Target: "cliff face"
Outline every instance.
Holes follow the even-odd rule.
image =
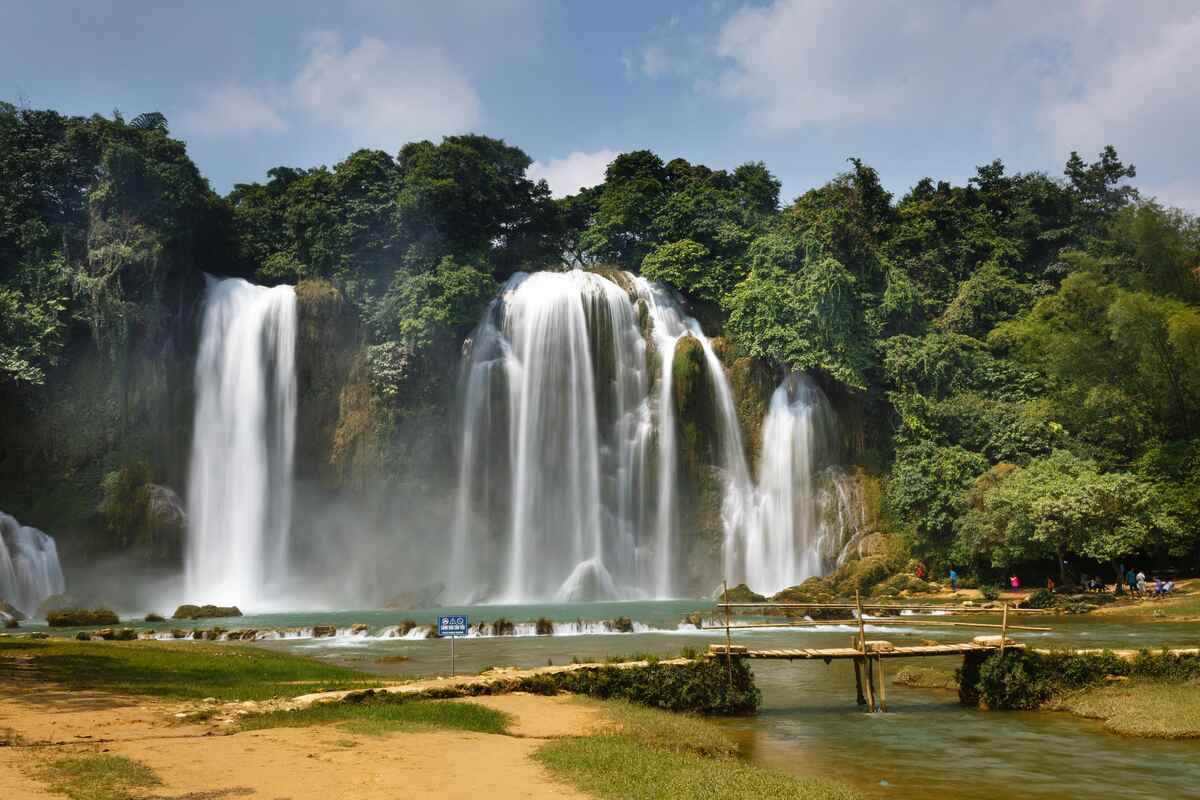
[[[192,383],[196,342],[195,310],[201,287],[194,283],[181,288],[173,303],[158,310],[171,321],[164,325],[133,329],[121,345],[98,346],[95,338],[81,325],[59,365],[48,375],[45,385],[20,393],[0,393],[0,509],[32,521],[55,537],[66,560],[73,554],[94,555],[122,548],[121,537],[106,529],[99,512],[105,476],[133,464],[146,464],[153,481],[183,491],[190,445],[192,413]]]

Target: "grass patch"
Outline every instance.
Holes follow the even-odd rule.
[[[1159,682],[1135,679],[1129,681],[1094,687],[1061,699],[1053,707],[1084,717],[1103,720],[1107,729],[1125,735],[1164,739],[1200,738],[1200,682]]]
[[[504,735],[511,720],[507,714],[475,703],[450,701],[404,699],[383,695],[356,702],[322,703],[298,710],[269,712],[246,717],[242,721],[243,730],[338,724],[347,732],[371,735],[377,735],[394,731],[432,729],[452,729]]]
[[[953,670],[949,670],[918,666],[904,666],[895,674],[894,683],[915,688],[930,689],[943,689],[958,690],[958,678]]]
[[[1191,594],[1158,600],[1151,600],[1130,605],[1117,606],[1105,611],[1105,616],[1120,619],[1152,621],[1181,621],[1195,619],[1200,619],[1200,594]]]
[[[41,770],[40,776],[48,782],[50,791],[64,795],[73,800],[130,800],[138,795],[133,791],[160,785],[161,781],[151,769],[135,761],[117,756],[99,754],[52,761]]]
[[[854,800],[862,796],[843,784],[821,779],[798,779],[770,770],[750,765],[736,758],[736,747],[716,725],[696,716],[669,713],[622,702],[605,703],[604,712],[618,729],[585,737],[556,740],[538,750],[534,756],[556,777],[595,797],[625,800],[656,800],[667,797],[677,800],[714,800],[752,797],[762,800],[785,798],[792,800]]]
[[[13,640],[0,642],[0,678],[29,679],[58,683],[73,689],[86,689],[190,699],[259,700],[321,691],[379,685],[377,681],[357,671],[284,653],[257,648],[194,643],[180,644],[152,641],[128,642],[98,642]]]

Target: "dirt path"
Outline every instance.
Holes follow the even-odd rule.
[[[266,800],[389,800],[426,797],[501,800],[521,798],[581,798],[577,792],[553,781],[530,756],[547,738],[586,734],[604,723],[597,710],[566,696],[547,697],[519,694],[479,697],[473,700],[513,716],[512,736],[459,731],[399,732],[376,736],[351,734],[339,727],[284,728],[234,733],[216,721],[181,721],[177,715],[194,711],[198,704],[128,698],[112,695],[0,684],[0,768],[0,798],[7,800],[48,800],[62,796],[49,794],[35,774],[39,766],[56,758],[101,752],[133,759],[153,769],[164,783],[141,796],[158,800],[219,800],[223,798],[262,798]]]

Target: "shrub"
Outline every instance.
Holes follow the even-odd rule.
[[[493,636],[510,636],[514,634],[515,630],[515,625],[511,620],[502,617],[495,620],[491,626],[491,632]]]
[[[160,615],[156,613],[150,613],[145,616],[144,621],[150,623],[160,623],[166,620]]]
[[[998,599],[1000,595],[1000,592],[998,588],[992,585],[987,585],[982,588],[981,593],[982,598],[987,601],[994,601]]]
[[[1002,657],[998,654],[968,654],[958,675],[960,699],[965,705],[979,705],[994,709],[1033,709],[1062,693],[1087,687],[1101,682],[1109,675],[1180,681],[1200,678],[1200,658],[1142,651],[1134,660],[1124,660],[1109,652],[1094,654],[1078,654],[1070,652],[1042,654],[1024,650],[1008,650]]]
[[[535,624],[535,631],[537,635],[551,635],[554,633],[554,629],[552,621],[544,617],[538,619]]]
[[[1056,599],[1054,594],[1045,588],[1040,588],[1035,591],[1022,603],[1022,607],[1039,609],[1050,608],[1054,606]]]
[[[633,621],[628,617],[618,617],[608,622],[609,629],[616,632],[629,633],[633,632]]]

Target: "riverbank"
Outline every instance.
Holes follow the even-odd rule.
[[[1007,710],[1064,710],[1083,717],[1102,720],[1107,730],[1131,736],[1171,739],[1200,738],[1200,652],[1194,649],[1167,652],[1013,650],[1004,654],[978,658],[967,657],[957,674],[959,698],[964,705]]]
[[[855,799],[855,792],[830,781],[793,778],[743,762],[723,731],[705,720],[614,701],[517,693],[448,700],[411,699],[400,693],[367,693],[382,686],[368,676],[290,655],[234,646],[183,646],[152,642],[69,642],[12,640],[0,643],[0,784],[15,787],[14,797],[113,800],[154,796],[300,798],[339,797],[352,781],[356,800],[398,796],[489,798],[739,797]],[[353,691],[351,702],[296,703],[316,685],[327,691]]]

